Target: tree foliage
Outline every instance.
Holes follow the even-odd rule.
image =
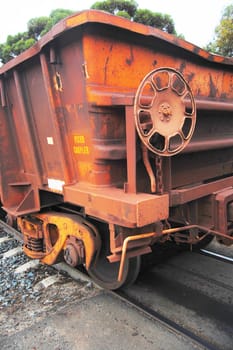
[[[13,36],[12,35],[8,35],[6,43],[2,44],[0,44],[0,58],[2,63],[5,63],[15,57],[22,52],[33,45],[36,41],[35,38],[29,36],[27,31],[22,33],[19,33]]]
[[[34,44],[47,32],[58,22],[62,19],[73,13],[74,12],[70,10],[60,9],[56,9],[50,13],[50,17],[42,17],[34,18],[30,19],[27,25],[27,31],[25,32],[19,33],[15,35],[9,35],[5,43],[0,44],[0,59],[3,64],[15,57],[22,52],[30,47]]]
[[[44,16],[30,19],[27,25],[27,31],[13,35],[8,35],[6,42],[0,45],[0,62],[5,63],[19,54],[34,44],[59,21],[74,12],[70,10],[60,9],[56,9],[50,13],[49,17]],[[94,3],[91,8],[105,11],[137,22],[155,27],[169,33],[176,34],[174,22],[170,16],[166,14],[156,13],[146,9],[138,9],[138,5],[136,1],[132,0],[107,0],[103,1],[99,1]]]
[[[158,12],[153,12],[147,9],[138,9],[134,17],[134,21],[137,22],[154,27],[158,28],[162,30],[171,34],[176,34],[175,27],[173,20],[170,15],[166,14],[156,13]]]
[[[224,11],[219,25],[216,27],[214,40],[207,45],[206,49],[211,52],[225,56],[233,57],[233,4],[228,6],[227,6]]]
[[[33,18],[30,20],[29,21],[27,25],[28,31],[28,36],[35,39],[36,41],[40,39],[42,31],[45,29],[49,21],[49,18],[47,17],[39,17],[37,18]]]
[[[132,18],[133,18],[137,10],[138,4],[133,0],[104,0],[106,1],[101,1],[94,3],[91,7],[92,9],[96,9],[101,10],[117,15],[122,15],[122,13],[127,13],[131,19]]]
[[[133,0],[104,0],[106,1],[97,2],[92,5],[91,9],[97,9],[106,11],[113,14],[131,19],[133,21],[137,22],[154,27],[158,28],[164,31],[172,34],[176,34],[174,22],[170,15],[153,12],[147,9],[138,9],[138,4]]]

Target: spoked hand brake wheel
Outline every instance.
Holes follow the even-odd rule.
[[[193,134],[196,121],[196,108],[194,98],[190,88],[188,84],[179,72],[170,68],[160,68],[149,73],[142,81],[137,91],[134,106],[135,122],[138,133],[141,140],[149,150],[158,155],[163,156],[171,156],[176,154],[183,150],[189,142]]]

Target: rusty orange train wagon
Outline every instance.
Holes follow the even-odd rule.
[[[48,264],[53,264],[62,257],[71,266],[83,265],[92,278],[105,288],[116,289],[135,280],[140,269],[141,256],[151,252],[152,245],[170,240],[178,244],[183,243],[192,245],[204,242],[209,235],[216,236],[219,242],[230,245],[233,241],[233,115],[233,59],[212,55],[191,44],[159,30],[99,11],[90,10],[77,13],[61,21],[35,45],[0,68],[0,191],[1,203],[8,223],[17,225],[24,238],[24,250],[27,255]]]

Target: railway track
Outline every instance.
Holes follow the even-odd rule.
[[[209,257],[217,259],[226,263],[228,263],[233,264],[233,258],[230,256],[226,256],[210,250],[202,249],[201,248],[200,253]]]
[[[156,306],[149,302],[146,292],[144,296],[140,290],[139,292],[139,288],[148,290],[148,284],[144,285],[144,278],[142,276],[139,282],[135,287],[133,286],[122,291],[118,291],[114,292],[118,297],[131,305],[147,316],[156,322],[160,322],[170,330],[181,335],[199,348],[214,350],[232,349],[232,344],[231,340],[233,335],[233,329],[229,334],[229,338],[226,342],[222,344],[210,337],[206,337],[203,330],[198,330],[185,324],[185,321],[181,322],[175,318],[167,315]],[[212,278],[206,274],[206,271],[198,272],[192,269],[185,268],[183,264],[179,268],[179,272],[183,273],[189,274],[192,278],[198,278],[207,282],[213,284],[217,287],[229,292],[228,295],[233,292],[233,286],[218,280],[213,276]],[[225,263],[232,265],[233,263],[232,251],[226,247],[222,248],[230,255],[225,255],[217,253],[215,244],[210,244],[210,249],[203,249],[193,254],[195,255],[201,254],[211,260],[214,259],[221,262],[223,267]],[[233,320],[233,302],[231,298],[228,305],[230,310],[229,325],[229,329],[231,329]],[[164,266],[175,266],[172,262],[183,258],[181,254],[179,257],[173,257],[166,262]],[[155,271],[160,269],[162,265],[159,265],[151,270]],[[156,299],[158,295],[155,288],[154,298]],[[185,289],[181,285],[180,293]],[[168,288],[169,288],[168,284],[163,286]],[[153,280],[153,276],[151,276],[151,281]],[[184,253],[191,255],[192,253]],[[176,298],[175,293],[174,294],[174,298]]]
[[[67,287],[67,302],[71,295],[86,297],[88,291],[92,295],[97,294],[98,287],[94,285],[86,275],[62,263],[58,264],[53,267],[40,265],[38,261],[28,259],[22,252],[21,246],[22,242],[20,234],[15,230],[2,222],[0,224],[0,249],[5,245],[10,244],[10,250],[3,252],[0,250],[0,259],[6,262],[12,260],[10,263],[13,264],[14,274],[9,274],[9,278],[18,274],[19,278],[13,277],[13,284],[17,284],[19,280],[24,281],[24,285],[21,291],[21,295],[12,299],[13,301],[12,306],[19,304],[19,297],[22,304],[26,298],[38,301],[41,295],[41,289],[45,292],[47,302],[46,311],[49,311],[48,305],[54,304],[58,306],[59,300],[64,302],[65,290]],[[184,321],[182,322],[165,310],[154,306],[160,304],[164,305],[166,300],[161,301],[162,294],[165,293],[165,288],[171,288],[165,283],[162,285],[153,287],[155,278],[154,274],[160,277],[161,283],[161,272],[170,269],[177,269],[178,260],[183,258],[180,256],[171,259],[166,263],[157,266],[152,269],[152,275],[150,275],[150,271],[133,286],[117,292],[105,292],[120,300],[154,322],[159,323],[170,332],[180,336],[192,344],[194,348],[214,350],[230,349],[227,339],[225,345],[221,346],[214,340],[207,336],[203,335],[203,329],[197,330],[192,324],[192,327]],[[205,279],[210,283],[222,289],[232,291],[233,287],[225,283],[216,280],[214,276],[212,278],[208,278],[203,271],[199,274],[194,268],[191,272],[189,264],[179,268],[181,280],[183,275],[188,275],[192,272],[190,279]],[[232,264],[233,258],[221,255],[221,262],[215,252],[213,255],[210,250],[205,250],[201,252],[204,259],[215,258],[218,264]],[[52,295],[57,287],[63,290],[63,294],[57,296],[56,301],[53,299],[49,299],[50,290]],[[12,296],[9,293],[9,300],[1,301],[0,308],[8,305]],[[187,286],[181,286],[180,293],[182,294]],[[177,297],[175,289],[174,292],[174,303],[176,303]],[[168,308],[172,301],[167,294],[168,304]],[[31,282],[25,282],[27,278]],[[14,293],[14,287],[11,292]],[[71,289],[73,289],[72,293],[70,294]],[[196,253],[190,255],[196,255]]]
[[[0,224],[0,325],[0,336],[10,335],[17,331],[21,331],[41,319],[49,312],[53,312],[63,307],[64,303],[68,305],[76,300],[81,300],[92,296],[99,292],[98,290],[89,279],[80,273],[75,273],[64,264],[60,263],[52,267],[47,265],[40,264],[39,260],[31,260],[23,253],[22,246],[22,239],[20,235],[14,228],[10,227],[1,221]]]
[[[173,331],[181,333],[185,337],[189,337],[191,341],[207,349],[232,350],[233,328],[232,329],[233,316],[233,304],[232,293],[233,289],[232,276],[233,269],[232,268],[231,257],[227,256],[224,260],[207,256],[203,254],[186,252],[173,257],[166,262],[159,264],[139,278],[137,282],[133,288],[128,288],[124,291],[130,302],[139,303],[139,307],[145,308],[146,312],[149,316],[157,318],[166,323],[171,327]]]
[[[140,312],[141,312],[151,319],[156,322],[160,322],[164,326],[169,329],[169,331],[176,333],[187,339],[191,343],[201,349],[216,350],[220,350],[220,348],[216,347],[212,344],[207,341],[203,338],[190,331],[190,330],[180,325],[171,319],[168,318],[161,313],[151,308],[140,302],[135,298],[130,296],[123,291],[119,291],[114,293],[122,300],[126,302],[130,305],[135,308]]]

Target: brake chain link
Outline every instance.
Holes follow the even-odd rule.
[[[156,169],[155,173],[156,177],[156,182],[157,194],[161,194],[160,195],[164,193],[163,176],[162,161],[162,157],[160,156],[156,156],[155,159],[155,163]]]

